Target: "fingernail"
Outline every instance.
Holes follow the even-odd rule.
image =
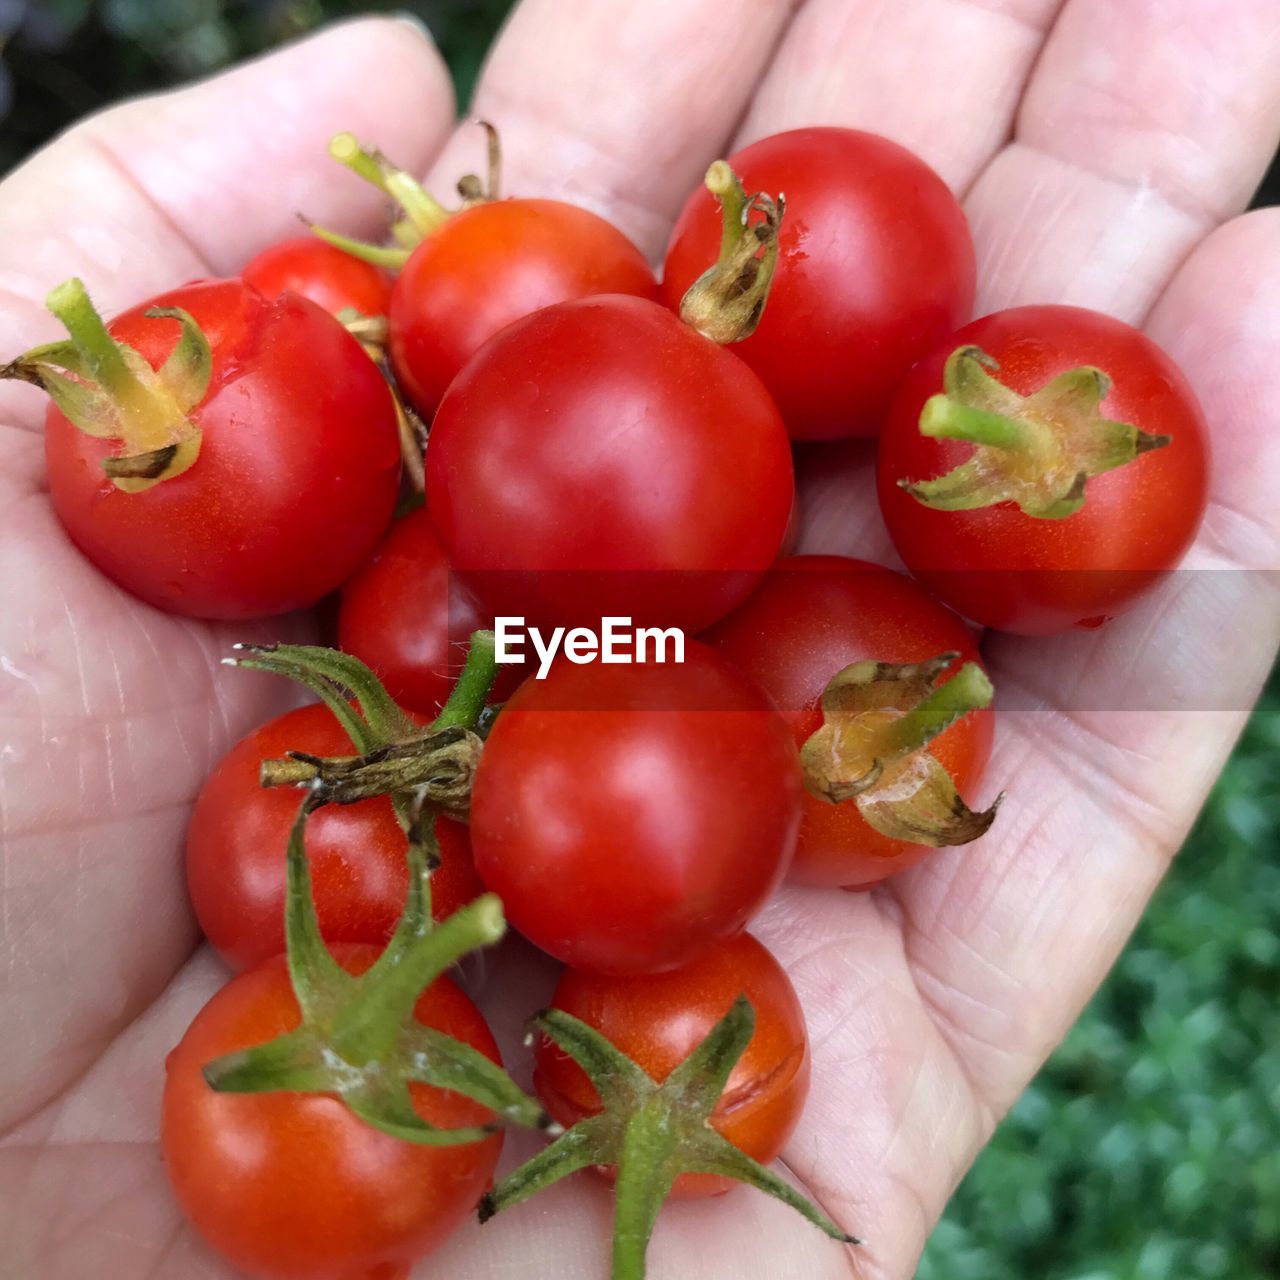
[[[429,43],[435,44],[434,37],[425,19],[417,13],[407,10],[394,11],[391,16],[398,22],[410,28],[418,35]]]

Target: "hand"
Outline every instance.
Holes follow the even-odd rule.
[[[1271,440],[1280,388],[1280,210],[1239,215],[1280,134],[1274,79],[1280,41],[1271,0],[909,2],[658,0],[525,0],[492,56],[475,107],[504,132],[508,191],[557,194],[601,210],[657,255],[672,217],[710,159],[741,142],[803,123],[846,123],[886,133],[923,154],[965,198],[979,249],[981,312],[1019,302],[1080,302],[1142,324],[1187,370],[1214,427],[1211,509],[1188,567],[1142,608],[1100,631],[1045,642],[990,635],[985,650],[1004,711],[982,804],[998,786],[1010,797],[992,834],[865,895],[788,889],[754,928],[789,966],[807,1010],[815,1060],[810,1109],[784,1157],[791,1175],[867,1245],[849,1252],[755,1192],[666,1208],[650,1251],[652,1276],[759,1277],[906,1279],[955,1182],[1106,973],[1221,768],[1280,641],[1280,596],[1263,575],[1280,553],[1280,459]],[[178,1280],[230,1276],[185,1227],[168,1192],[155,1141],[165,1053],[225,975],[198,942],[183,890],[181,851],[187,810],[208,768],[237,737],[283,705],[284,687],[217,664],[244,631],[160,616],[111,587],[67,542],[42,492],[41,397],[27,387],[1,391],[0,819],[4,837],[0,922],[0,1272],[58,1280],[92,1274]],[[326,139],[342,128],[374,141],[443,191],[477,159],[475,130],[454,127],[448,77],[432,47],[408,26],[374,19],[347,25],[206,83],[90,118],[11,176],[0,194],[0,355],[55,336],[40,299],[55,282],[78,273],[107,314],[190,276],[233,273],[259,248],[296,230],[295,211],[355,234],[378,232],[377,199],[325,157]],[[421,1271],[434,1277],[601,1277],[607,1268],[609,1191],[585,1174],[483,1227],[468,1226]],[[890,560],[869,484],[870,447],[813,448],[802,467],[805,548]],[[482,1000],[509,1034],[547,995],[550,973],[508,954],[489,963]],[[258,628],[258,635],[305,635],[306,619]]]

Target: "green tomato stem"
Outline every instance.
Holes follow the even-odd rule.
[[[919,422],[920,433],[927,437],[954,439],[1008,451],[1030,452],[1037,446],[1039,433],[1031,424],[961,403],[945,393],[929,397],[922,410]]]
[[[314,790],[304,798],[291,829],[286,852],[285,940],[287,961],[292,985],[305,1021],[327,1016],[336,1000],[349,995],[355,982],[334,960],[323,939],[315,906],[304,840],[306,820],[318,804]]]
[[[65,328],[89,376],[111,397],[126,420],[126,425],[135,427],[138,435],[129,437],[141,448],[157,448],[163,441],[152,428],[153,409],[147,389],[127,364],[119,344],[111,336],[91,301],[83,282],[76,277],[58,284],[46,297],[46,306]]]
[[[750,200],[739,178],[726,161],[716,160],[708,167],[703,184],[721,205],[721,239],[719,258],[721,262],[728,261],[738,248],[742,240]]]
[[[923,748],[964,715],[988,707],[994,695],[992,683],[978,663],[969,662],[963,665],[954,677],[937,686],[922,700],[886,728],[886,739],[894,756],[905,756]]]
[[[337,248],[358,259],[387,270],[397,271],[402,269],[411,255],[411,247],[380,246],[345,236],[314,224],[309,224],[314,235]]]
[[[496,640],[494,632],[489,630],[478,630],[471,635],[468,653],[464,667],[447,700],[431,726],[433,732],[454,726],[475,729],[497,675]]]
[[[401,207],[421,239],[440,227],[450,217],[449,213],[419,182],[374,149],[363,147],[351,133],[338,133],[329,143],[329,152],[331,156],[390,197]]]
[[[647,1249],[662,1205],[674,1184],[676,1173],[671,1148],[670,1117],[658,1094],[637,1109],[624,1125],[617,1157],[617,1180],[615,1186],[615,1215],[612,1244],[612,1280],[645,1280]]]

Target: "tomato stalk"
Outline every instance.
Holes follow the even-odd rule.
[[[979,664],[966,662],[950,680],[941,680],[960,655],[949,651],[920,664],[855,663],[836,674],[822,696],[823,725],[805,742],[800,754],[807,789],[817,798],[835,804],[853,801],[868,824],[888,837],[934,847],[967,843],[984,834],[993,821],[1002,797],[983,812],[971,811],[957,792],[953,778],[927,747],[962,716],[990,706],[995,690]]]
[[[612,1280],[643,1280],[647,1247],[661,1205],[682,1173],[712,1174],[747,1183],[788,1204],[829,1236],[846,1243],[859,1243],[786,1182],[724,1138],[711,1125],[710,1118],[733,1069],[753,1036],[756,1016],[746,996],[740,996],[699,1045],[659,1084],[599,1032],[565,1011],[553,1008],[538,1014],[531,1023],[583,1068],[599,1095],[603,1110],[578,1122],[492,1189],[479,1206],[482,1223],[571,1173],[590,1166],[613,1166],[617,1170],[612,1258]]]
[[[1110,378],[1100,369],[1083,365],[1060,374],[1028,396],[1021,396],[992,375],[999,364],[977,346],[958,347],[946,361],[943,378],[944,392],[928,398],[921,411],[918,428],[923,436],[964,441],[975,445],[973,456],[945,474],[929,480],[899,480],[900,486],[925,506],[944,511],[964,511],[1012,501],[1029,517],[1060,520],[1083,507],[1087,479],[1133,462],[1141,454],[1169,445],[1171,436],[1150,434],[1133,425],[1104,418],[1099,407],[1110,391]]]
[[[212,359],[209,343],[191,315],[180,308],[151,308],[144,313],[150,319],[176,321],[180,327],[178,341],[162,366],[155,370],[133,348],[112,338],[80,279],[72,278],[53,288],[45,303],[67,330],[70,339],[36,347],[0,369],[0,378],[28,381],[43,388],[68,420],[85,434],[121,442],[122,451],[103,460],[102,466],[117,488],[133,494],[188,470],[199,454],[201,430],[189,415],[204,399],[211,379]]]
[[[353,741],[357,755],[327,759],[300,752],[263,763],[261,778],[263,786],[314,786],[323,803],[346,804],[388,793],[407,832],[415,814],[427,805],[459,818],[466,818],[472,780],[483,743],[476,731],[497,671],[495,637],[491,631],[474,632],[466,664],[439,716],[425,728],[417,727],[393,701],[374,673],[358,659],[331,649],[309,646],[237,646],[239,654],[228,663],[283,674],[307,686],[324,701]]]
[[[496,636],[492,631],[481,630],[472,634],[467,660],[447,700],[432,724],[432,729],[441,730],[451,727],[473,728],[478,724],[497,673]]]
[[[336,317],[372,360],[382,369],[392,395],[400,444],[402,463],[413,496],[420,497],[424,488],[424,457],[426,430],[420,419],[406,404],[398,386],[387,365],[387,348],[389,336],[389,324],[386,315],[367,315],[345,307]]]
[[[680,304],[680,317],[709,339],[723,345],[740,341],[753,334],[764,312],[778,256],[778,237],[786,201],[780,193],[776,199],[762,192],[748,194],[727,161],[717,160],[707,170],[704,183],[720,204],[722,213],[722,234],[718,260],[689,287]]]
[[[329,144],[329,155],[390,198],[403,213],[389,228],[395,246],[377,245],[347,237],[312,224],[311,230],[323,240],[362,260],[390,270],[400,270],[417,246],[447,221],[452,214],[421,183],[374,148],[365,147],[349,132],[334,135]],[[473,174],[466,175],[457,184],[463,208],[497,199],[501,164],[500,143],[496,129],[487,122],[479,121],[487,136],[488,173],[486,181]]]
[[[968,662],[950,680],[934,686],[921,701],[887,726],[885,731],[886,755],[895,758],[910,754],[926,746],[943,731],[962,716],[990,705],[994,692],[990,679],[977,663]],[[947,654],[949,662],[953,662],[959,654]]]
[[[363,975],[348,974],[329,953],[322,938],[312,895],[304,841],[306,817],[322,802],[315,783],[300,805],[287,850],[286,951],[289,973],[301,1015],[299,1027],[264,1044],[233,1052],[204,1065],[204,1077],[214,1091],[244,1093],[286,1091],[335,1095],[368,1125],[403,1140],[435,1147],[483,1140],[500,1122],[544,1128],[551,1123],[542,1108],[514,1084],[502,1068],[475,1049],[416,1021],[412,1011],[421,991],[470,950],[496,942],[506,929],[500,901],[492,894],[481,896],[433,928],[430,912],[429,862],[425,850],[431,823],[421,814],[409,843],[409,891],[401,921],[382,955]],[[498,1122],[444,1130],[421,1120],[413,1108],[409,1086],[414,1083],[454,1090],[495,1111]]]

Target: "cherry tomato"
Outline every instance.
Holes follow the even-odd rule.
[[[740,994],[746,994],[755,1011],[755,1030],[712,1115],[712,1126],[746,1154],[765,1164],[777,1156],[799,1120],[809,1088],[810,1064],[804,1015],[791,982],[773,955],[752,936],[744,933],[719,942],[695,961],[661,974],[626,977],[597,976],[569,968],[563,974],[550,1003],[595,1028],[659,1083],[703,1040]],[[544,1035],[535,1046],[534,1088],[552,1116],[566,1127],[601,1110],[599,1095],[579,1065]],[[677,1196],[718,1195],[735,1185],[732,1180],[706,1174],[682,1174],[672,1189]]]
[[[448,696],[465,661],[468,638],[478,628],[493,626],[492,614],[486,616],[450,568],[427,511],[421,508],[395,522],[373,557],[344,585],[338,620],[338,643],[343,650],[360,658],[378,674],[393,699],[410,710],[434,717]],[[525,672],[522,664],[501,665],[492,697],[501,700],[512,693]]]
[[[244,280],[268,298],[275,298],[288,289],[299,294],[333,314],[352,308],[361,315],[374,316],[386,314],[391,296],[391,281],[384,271],[351,255],[313,235],[305,235],[278,243],[261,252],[249,262],[241,273]]]
[[[433,411],[458,371],[485,341],[512,322],[552,304],[599,294],[627,294],[655,300],[659,292],[652,270],[641,252],[613,225],[585,209],[554,200],[521,198],[482,203],[455,214],[423,240],[396,278],[390,303],[390,357],[398,382],[415,406],[426,415]]]
[[[756,332],[733,348],[759,375],[774,397],[793,436],[804,440],[874,434],[897,384],[919,355],[970,316],[975,290],[975,253],[964,213],[942,180],[918,157],[887,139],[851,129],[824,127],[785,132],[754,143],[728,158],[748,192],[785,193],[787,208],[779,236],[780,253],[767,304]],[[716,259],[721,235],[720,211],[710,193],[701,189],[690,197],[674,228],[665,263],[663,286],[667,304],[677,309],[686,290]]]
[[[1172,361],[1141,332],[1114,318],[1070,306],[1019,307],[982,318],[944,339],[908,376],[894,402],[880,445],[878,477],[880,505],[893,540],[907,567],[936,597],[979,623],[1024,634],[1051,634],[1074,626],[1095,627],[1127,607],[1178,562],[1195,535],[1207,500],[1208,430],[1193,391]],[[955,350],[975,345],[999,363],[992,376],[1023,397],[1033,394],[1057,375],[1082,366],[1095,366],[1111,378],[1110,390],[1100,407],[1103,417],[1171,438],[1168,444],[1085,481],[1083,506],[1060,519],[1034,519],[1011,501],[973,510],[934,511],[903,490],[898,482],[927,480],[947,473],[975,453],[972,443],[922,436],[918,426],[924,403],[941,390],[943,365]]]
[[[651,972],[678,966],[744,926],[773,893],[792,855],[799,814],[801,780],[796,755],[785,727],[762,693],[705,646],[689,640],[683,663],[619,665],[557,663],[544,680],[528,679],[497,718],[477,770],[472,798],[471,833],[477,868],[484,883],[502,898],[509,921],[536,945],[576,967],[607,973]]]
[[[507,328],[472,359],[446,395],[435,418],[426,457],[426,500],[451,562],[496,614],[522,616],[538,623],[599,626],[606,615],[697,632],[742,600],[779,551],[791,511],[794,489],[788,439],[775,407],[755,375],[733,354],[702,337],[663,307],[642,299],[608,295],[547,308]]]
[[[393,401],[382,375],[342,325],[314,304],[292,293],[270,301],[238,280],[196,282],[158,297],[123,314],[109,326],[112,336],[133,346],[153,367],[159,367],[179,339],[178,322],[144,316],[149,307],[182,307],[194,317],[211,345],[213,366],[208,392],[190,416],[202,430],[198,456],[190,468],[133,494],[116,487],[103,471],[102,461],[115,453],[114,441],[87,436],[51,406],[46,423],[46,458],[52,503],[73,541],[110,579],[152,604],[172,612],[208,618],[236,619],[274,614],[313,604],[343,581],[365,560],[389,523],[397,495],[401,456]]]
[[[283,952],[287,840],[298,810],[299,792],[289,787],[264,788],[259,785],[260,764],[295,749],[326,757],[354,754],[353,744],[331,712],[320,703],[297,708],[264,724],[236,744],[212,772],[196,801],[187,835],[186,860],[189,891],[199,923],[211,943],[229,965],[240,970]],[[316,811],[308,820],[306,838],[313,894],[323,937],[330,943],[385,943],[399,921],[408,888],[407,842],[387,796],[345,805],[330,805]],[[482,892],[464,827],[441,817],[434,826],[443,862],[431,875],[433,915],[440,920]]]
[[[299,1025],[299,1013],[283,957],[276,957],[234,978],[206,1004],[167,1061],[160,1137],[168,1174],[182,1211],[215,1250],[239,1268],[272,1280],[407,1280],[411,1263],[439,1245],[473,1208],[491,1181],[503,1140],[500,1132],[479,1143],[433,1147],[406,1142],[375,1130],[330,1096],[284,1092],[251,1094],[217,1093],[204,1082],[202,1066],[218,1056],[265,1042]],[[500,1061],[497,1047],[479,1011],[459,989],[442,976],[426,990],[416,1005],[416,1018]],[[492,1113],[457,1093],[411,1083],[413,1109],[423,1121],[445,1128],[487,1123]],[[379,956],[377,947],[354,947],[334,953],[349,973],[363,972]]]
[[[819,700],[830,679],[851,663],[870,660],[912,664],[955,650],[961,661],[982,661],[964,622],[902,575],[864,561],[834,556],[797,556],[780,561],[746,603],[706,634],[706,640],[769,694],[788,723],[798,747],[823,723]],[[806,793],[797,850],[787,878],[813,885],[867,887],[924,859],[933,849],[892,839],[869,827],[852,801],[833,805]],[[994,716],[986,709],[966,715],[936,738],[929,747],[967,797],[980,779],[990,753]]]

